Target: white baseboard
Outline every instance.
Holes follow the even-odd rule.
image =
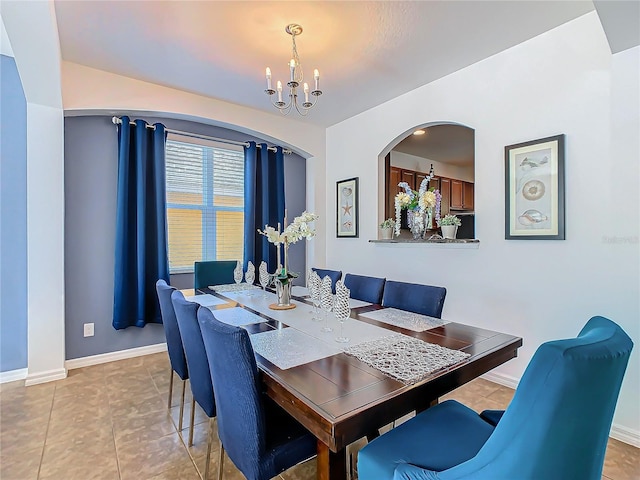
[[[141,356],[167,351],[166,343],[162,343],[147,346],[112,352],[84,357],[68,360],[65,363],[65,368],[69,370],[90,366]]]
[[[613,424],[610,431],[610,437],[638,448],[640,448],[640,432],[636,430],[631,429],[619,425]],[[488,372],[482,376],[483,379],[511,388],[515,390],[519,382],[518,378],[513,377],[495,372]]]
[[[62,369],[51,370],[38,373],[34,374],[28,374],[25,381],[25,386],[30,386],[34,385],[48,382],[63,379],[67,377],[67,368],[60,368]]]
[[[515,390],[516,389],[520,379],[515,377],[491,371],[482,375],[481,377],[487,380],[498,384]]]
[[[28,368],[24,368],[22,369],[18,369],[4,372],[0,372],[0,384],[16,381],[23,380],[27,378]]]
[[[610,431],[610,437],[633,446],[640,449],[640,432],[636,430],[631,429],[619,425],[613,424]]]

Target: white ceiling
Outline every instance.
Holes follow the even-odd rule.
[[[170,87],[278,114],[265,93],[265,66],[272,68],[273,80],[288,80],[288,62],[291,57],[291,37],[283,30],[288,23],[300,23],[305,30],[296,40],[307,81],[311,80],[314,67],[320,70],[323,95],[309,116],[300,120],[323,126],[329,126],[538,35],[594,9],[592,1],[315,1],[276,2],[270,1],[102,1],[54,0],[63,60]]]

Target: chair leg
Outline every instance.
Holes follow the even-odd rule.
[[[212,441],[214,430],[213,426],[214,422],[214,417],[209,418],[208,439],[205,470],[204,479],[202,480],[208,480],[208,477],[210,465],[210,461]]]
[[[184,408],[185,398],[186,380],[182,380],[182,391],[180,407],[179,416],[179,430],[181,433],[182,429],[183,423],[183,418]]]
[[[220,441],[219,453],[218,466],[218,475],[217,480],[222,480],[223,474],[223,469],[224,453],[224,449],[222,445],[222,442]]]
[[[173,382],[173,370],[174,369],[170,368],[170,383],[169,388],[168,403],[168,407],[166,408],[170,409],[171,407],[172,402]]]
[[[194,423],[195,411],[195,398],[192,398],[191,410],[190,419],[190,428],[188,445],[189,447],[193,446]]]

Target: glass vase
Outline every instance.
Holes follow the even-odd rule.
[[[426,226],[426,221],[425,214],[420,212],[419,210],[409,210],[408,213],[408,225],[412,234],[414,240],[418,240],[423,238],[425,232]]]

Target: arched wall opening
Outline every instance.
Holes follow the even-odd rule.
[[[383,150],[379,156],[378,215],[379,224],[385,219],[395,219],[394,197],[399,192],[404,190],[397,185],[401,182],[406,182],[412,190],[417,191],[425,177],[433,176],[429,182],[429,189],[439,190],[442,196],[440,211],[442,217],[449,214],[458,216],[463,223],[459,230],[458,238],[475,238],[475,130],[463,124],[443,121],[420,124],[395,137]],[[406,220],[403,220],[400,238],[408,236]],[[439,232],[435,218],[430,227],[431,233]]]

